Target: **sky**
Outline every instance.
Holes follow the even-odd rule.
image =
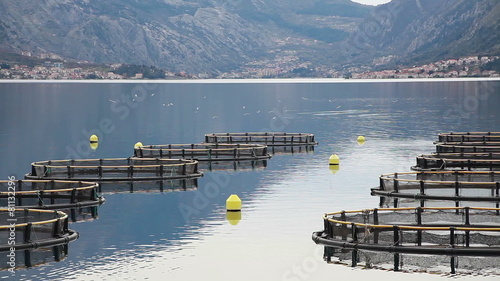
[[[377,5],[387,3],[391,1],[392,0],[352,0],[353,2],[357,2],[362,4],[373,5]]]

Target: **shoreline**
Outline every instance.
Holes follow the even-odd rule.
[[[294,84],[315,83],[319,84],[326,83],[375,83],[396,82],[400,83],[417,82],[470,82],[493,81],[500,81],[500,77],[473,77],[469,78],[425,78],[389,79],[356,79],[334,78],[294,78],[276,79],[272,78],[268,79],[178,79],[138,80],[127,79],[119,80],[42,80],[20,79],[0,79],[0,84],[16,84],[45,83],[49,84],[54,83],[76,83],[115,84],[148,84],[152,83],[163,84],[287,84],[285,83]]]

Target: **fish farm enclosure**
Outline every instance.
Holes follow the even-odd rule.
[[[450,257],[450,272],[455,272],[456,257],[500,257],[500,173],[497,169],[500,157],[496,151],[500,143],[494,142],[500,133],[474,133],[461,133],[439,134],[439,140],[436,144],[436,153],[417,156],[415,166],[411,167],[415,171],[380,175],[379,186],[371,189],[371,194],[381,198],[379,208],[328,213],[324,215],[324,230],[312,233],[314,242],[324,245],[324,259],[330,263],[333,257],[351,261],[351,266],[357,266],[363,259],[393,262],[393,270],[398,270],[403,256],[408,255],[406,259],[416,261],[414,254],[430,255],[440,264],[439,256]],[[25,180],[16,180],[16,202],[12,202],[9,192],[0,192],[0,202],[6,208],[11,205],[24,207],[14,210],[10,216],[16,217],[16,249],[25,251],[24,265],[19,262],[18,267],[30,267],[38,262],[31,258],[30,249],[43,248],[49,252],[46,258],[58,261],[66,257],[68,244],[78,238],[78,233],[68,228],[69,222],[91,220],[97,217],[96,207],[106,202],[102,194],[128,193],[158,191],[162,192],[194,190],[198,188],[197,179],[204,175],[199,169],[210,172],[220,170],[254,170],[266,167],[268,159],[275,153],[311,152],[316,144],[313,134],[275,133],[227,133],[205,135],[205,143],[197,144],[143,145],[134,147],[134,156],[129,158],[52,160],[33,162]],[[0,228],[1,240],[0,251],[8,251],[9,226],[3,224]],[[420,200],[420,206],[398,207],[404,199]],[[425,206],[433,201],[450,201],[456,206]],[[0,185],[6,190],[15,183],[9,181],[0,181]],[[478,202],[489,202],[489,206],[475,206],[468,204]],[[2,209],[2,214],[6,221],[11,209]],[[331,165],[338,165],[338,161],[332,161]],[[383,207],[392,203],[395,207]]]
[[[332,280],[436,281],[495,280],[500,276],[500,256],[494,253],[500,241],[497,188],[500,152],[493,151],[500,140],[494,131],[500,122],[499,80],[470,78],[459,80],[444,79],[383,80],[328,79],[258,80],[225,79],[208,81],[198,79],[109,81],[101,80],[63,81],[1,81],[0,125],[0,206],[8,212],[3,214],[0,260],[0,280],[28,281],[104,280],[108,281],[171,280]],[[11,222],[16,224],[16,243],[15,264],[10,256]],[[241,211],[228,212],[227,198],[238,194]],[[450,151],[438,152],[437,143]],[[218,16],[209,12],[195,16]],[[45,211],[41,217],[32,210]],[[316,244],[312,239],[313,231],[318,239]]]
[[[417,165],[410,168],[417,171],[432,170],[446,170],[451,169],[464,170],[464,169],[469,171],[474,170],[483,169],[491,171],[500,170],[500,153],[494,153],[491,152],[487,153],[437,153],[417,156]]]
[[[500,142],[497,142],[500,133],[496,132],[439,133],[436,145],[436,153],[418,156],[416,166],[410,167],[417,172],[408,172],[385,174],[379,177],[379,186],[371,189],[371,195],[381,197],[380,208],[326,213],[323,218],[324,230],[313,233],[312,238],[314,242],[325,246],[324,258],[328,262],[332,262],[332,258],[351,260],[350,266],[357,266],[359,262],[364,260],[365,266],[369,266],[371,259],[381,259],[380,263],[394,261],[391,270],[399,271],[403,254],[411,263],[419,259],[413,254],[432,255],[429,259],[440,263],[439,255],[449,257],[450,273],[456,273],[456,257],[500,257],[500,173],[498,169]],[[412,199],[421,206],[402,207],[400,202]],[[451,201],[451,206],[442,206]],[[431,207],[427,207],[433,202],[437,202]],[[391,204],[395,207],[383,207]]]
[[[78,238],[78,233],[72,230],[68,229],[68,214],[59,211],[55,211],[32,209],[0,209],[0,217],[3,222],[7,222],[12,221],[11,218],[16,218],[15,225],[13,226],[9,224],[5,225],[0,225],[0,251],[11,251],[11,245],[15,245],[15,250],[33,249],[35,248],[66,244]],[[16,243],[9,244],[9,241],[13,241]],[[13,236],[14,240],[11,239]]]
[[[12,180],[0,181],[0,187],[7,192],[0,192],[0,216],[3,222],[13,221],[13,224],[0,225],[0,252],[12,251],[10,244],[15,243],[15,251],[19,251],[18,256],[24,256],[23,260],[17,259],[15,266],[19,268],[40,265],[46,263],[40,259],[60,261],[68,254],[68,244],[79,237],[78,233],[68,228],[69,222],[90,221],[97,219],[97,207],[105,202],[104,194],[132,193],[157,191],[162,192],[196,190],[198,186],[198,179],[204,175],[199,169],[199,160],[203,164],[202,169],[207,171],[244,170],[256,170],[266,168],[271,155],[266,144],[247,143],[217,143],[151,145],[147,146],[136,145],[133,157],[123,158],[48,160],[31,163],[31,172],[25,175],[26,180]],[[283,133],[287,137],[281,138],[269,132],[264,135],[273,135],[273,140],[270,144],[280,143],[277,152],[282,154],[314,151],[308,147],[316,145],[313,134]],[[91,148],[98,146],[98,137],[93,135],[90,139]],[[241,219],[241,213],[229,216]],[[301,148],[306,139],[308,148]]]
[[[230,143],[228,144],[237,143],[258,143],[263,144],[269,146],[303,146],[316,145],[317,143],[314,139],[314,134],[294,133],[288,133],[284,132],[276,133],[257,133],[225,133],[205,134],[205,143]]]
[[[98,184],[94,182],[70,181],[42,180],[15,180],[16,189],[14,205],[29,208],[57,209],[64,208],[92,206],[100,205],[104,202],[104,198],[98,195]],[[9,206],[9,192],[0,192],[0,206]],[[0,181],[0,188],[7,191],[9,186],[9,181]]]
[[[142,146],[135,149],[135,156],[142,158],[153,158],[157,157],[162,158],[174,158],[193,159],[199,161],[227,161],[250,160],[268,159],[272,156],[267,153],[267,146],[255,144],[208,144],[180,144],[158,145]]]
[[[373,195],[391,196],[404,198],[446,200],[473,201],[500,201],[500,184],[499,182],[500,172],[462,171],[437,171],[427,172],[420,172],[398,173],[383,175],[380,178],[380,187],[371,189]]]
[[[500,245],[497,234],[500,230],[500,209],[494,208],[475,208],[471,207],[451,208],[382,208],[369,210],[345,211],[327,214],[324,217],[325,229],[324,233],[315,233],[313,239],[317,242],[339,247],[406,253],[437,254],[491,255],[496,256],[500,250]]]

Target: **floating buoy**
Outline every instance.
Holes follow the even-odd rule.
[[[240,198],[237,195],[233,194],[231,195],[230,195],[226,201],[226,210],[229,211],[241,211],[242,206],[242,202]]]
[[[97,143],[98,141],[98,136],[94,134],[90,136],[90,143]]]
[[[365,137],[363,136],[358,136],[357,138],[357,142],[359,145],[363,145],[365,142]]]
[[[339,169],[340,169],[340,165],[329,165],[329,170],[330,170],[332,174],[334,174],[338,173]]]
[[[137,142],[134,146],[134,148],[138,148],[143,146],[142,142]]]
[[[332,154],[329,159],[329,165],[339,165],[340,160],[338,156],[336,154]]]
[[[226,214],[226,220],[232,225],[237,225],[241,220],[241,211],[227,211]]]
[[[92,150],[96,150],[98,147],[98,142],[90,142],[90,147]]]

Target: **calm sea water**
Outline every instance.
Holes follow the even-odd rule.
[[[418,154],[433,152],[437,133],[452,131],[500,131],[500,81],[434,82],[387,82],[380,83],[177,83],[173,84],[67,83],[0,83],[0,178],[11,176],[21,179],[30,169],[30,162],[51,159],[129,157],[137,140],[147,144],[200,143],[205,133],[274,131],[314,133],[319,144],[312,153],[278,154],[268,161],[266,168],[206,172],[195,189],[175,192],[141,191],[141,186],[135,186],[135,192],[107,193],[105,204],[99,207],[97,217],[71,223],[70,227],[80,233],[80,238],[69,245],[67,256],[57,263],[50,251],[35,252],[39,266],[18,269],[15,275],[5,271],[0,272],[2,278],[16,280],[317,280],[345,279],[396,280],[447,279],[446,266],[440,274],[392,272],[388,270],[354,268],[341,264],[328,264],[322,260],[324,247],[311,242],[311,232],[322,229],[322,213],[378,207],[379,198],[370,196],[370,189],[378,184],[379,174],[408,171]],[[238,194],[243,200],[242,219],[236,226],[226,221],[225,200],[231,194]],[[339,171],[330,171],[327,158],[334,153],[339,155],[341,162]],[[494,267],[475,271],[472,276],[479,274],[498,280],[498,270]],[[100,136],[99,148],[93,152],[88,145],[88,137],[94,133]],[[364,135],[368,141],[362,146],[356,143],[357,135]],[[471,278],[464,273],[456,278]]]

